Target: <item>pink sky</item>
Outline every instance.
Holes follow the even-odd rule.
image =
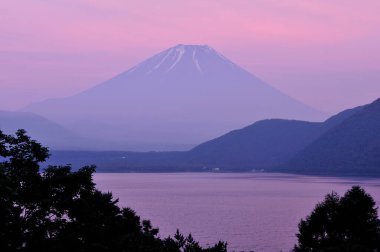
[[[380,0],[359,1],[355,0],[196,0],[189,1],[175,0],[147,0],[139,1],[117,0],[32,0],[23,1],[2,0],[0,6],[0,109],[17,109],[35,101],[74,94],[124,71],[155,53],[177,44],[208,44],[235,62],[284,92],[305,103],[323,111],[333,113],[345,108],[363,104],[380,97]]]

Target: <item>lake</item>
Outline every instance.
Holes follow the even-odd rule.
[[[228,242],[229,251],[289,251],[296,242],[297,225],[299,220],[311,212],[317,202],[321,201],[326,193],[333,191],[342,194],[353,185],[360,185],[375,198],[376,202],[380,204],[380,178],[339,178],[266,173],[118,173],[97,173],[94,178],[98,188],[104,191],[110,191],[120,200],[119,205],[125,207],[131,207],[143,218],[151,220],[154,227],[160,227],[160,236],[164,237],[174,234],[178,227],[183,234],[192,233],[193,237],[204,245],[222,240]]]

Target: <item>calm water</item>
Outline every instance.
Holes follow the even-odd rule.
[[[309,214],[317,202],[322,200],[325,194],[334,190],[342,194],[353,185],[362,185],[380,204],[380,179],[360,178],[336,178],[262,173],[258,174],[242,173],[235,174],[199,173],[143,174],[95,174],[95,180],[99,188],[104,191],[112,191],[120,200],[120,205],[130,207],[137,211],[138,215],[151,220],[154,226],[159,226],[161,237],[174,234],[178,227],[182,233],[190,233],[203,244],[212,243],[222,240],[229,242],[229,250],[243,251],[289,251],[296,241],[297,225],[300,219]]]

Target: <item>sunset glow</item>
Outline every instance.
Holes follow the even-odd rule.
[[[50,98],[71,95],[97,84],[133,66],[152,54],[180,43],[189,44],[208,44],[224,54],[237,63],[282,91],[315,108],[331,113],[375,99],[380,91],[380,33],[379,0],[369,0],[364,3],[355,0],[319,1],[292,0],[288,1],[262,0],[216,1],[165,1],[85,0],[61,0],[49,1],[37,0],[23,1],[3,0],[0,6],[0,85],[2,89],[0,96],[0,106],[4,109],[19,109],[30,103]],[[18,98],[13,98],[17,92]]]

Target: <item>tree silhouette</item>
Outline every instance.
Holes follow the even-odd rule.
[[[375,202],[372,197],[368,194],[359,186],[354,186],[341,197],[337,194],[333,193],[326,195],[324,201],[318,204],[310,215],[299,223],[298,243],[294,249],[295,252],[308,251],[317,251],[321,252],[328,251],[336,251],[369,252],[380,251],[380,223]]]
[[[72,171],[70,166],[51,166],[41,172],[39,164],[47,159],[49,155],[48,149],[27,136],[25,130],[18,130],[15,136],[7,135],[0,131],[0,251],[49,251],[95,252],[99,251],[148,252],[222,252],[227,251],[227,243],[220,242],[209,248],[202,248],[190,235],[186,238],[177,231],[174,238],[159,239],[158,234],[158,229],[152,227],[149,220],[141,220],[131,208],[120,208],[111,193],[103,193],[96,189],[92,177],[95,170],[94,166],[83,167],[77,171]]]

